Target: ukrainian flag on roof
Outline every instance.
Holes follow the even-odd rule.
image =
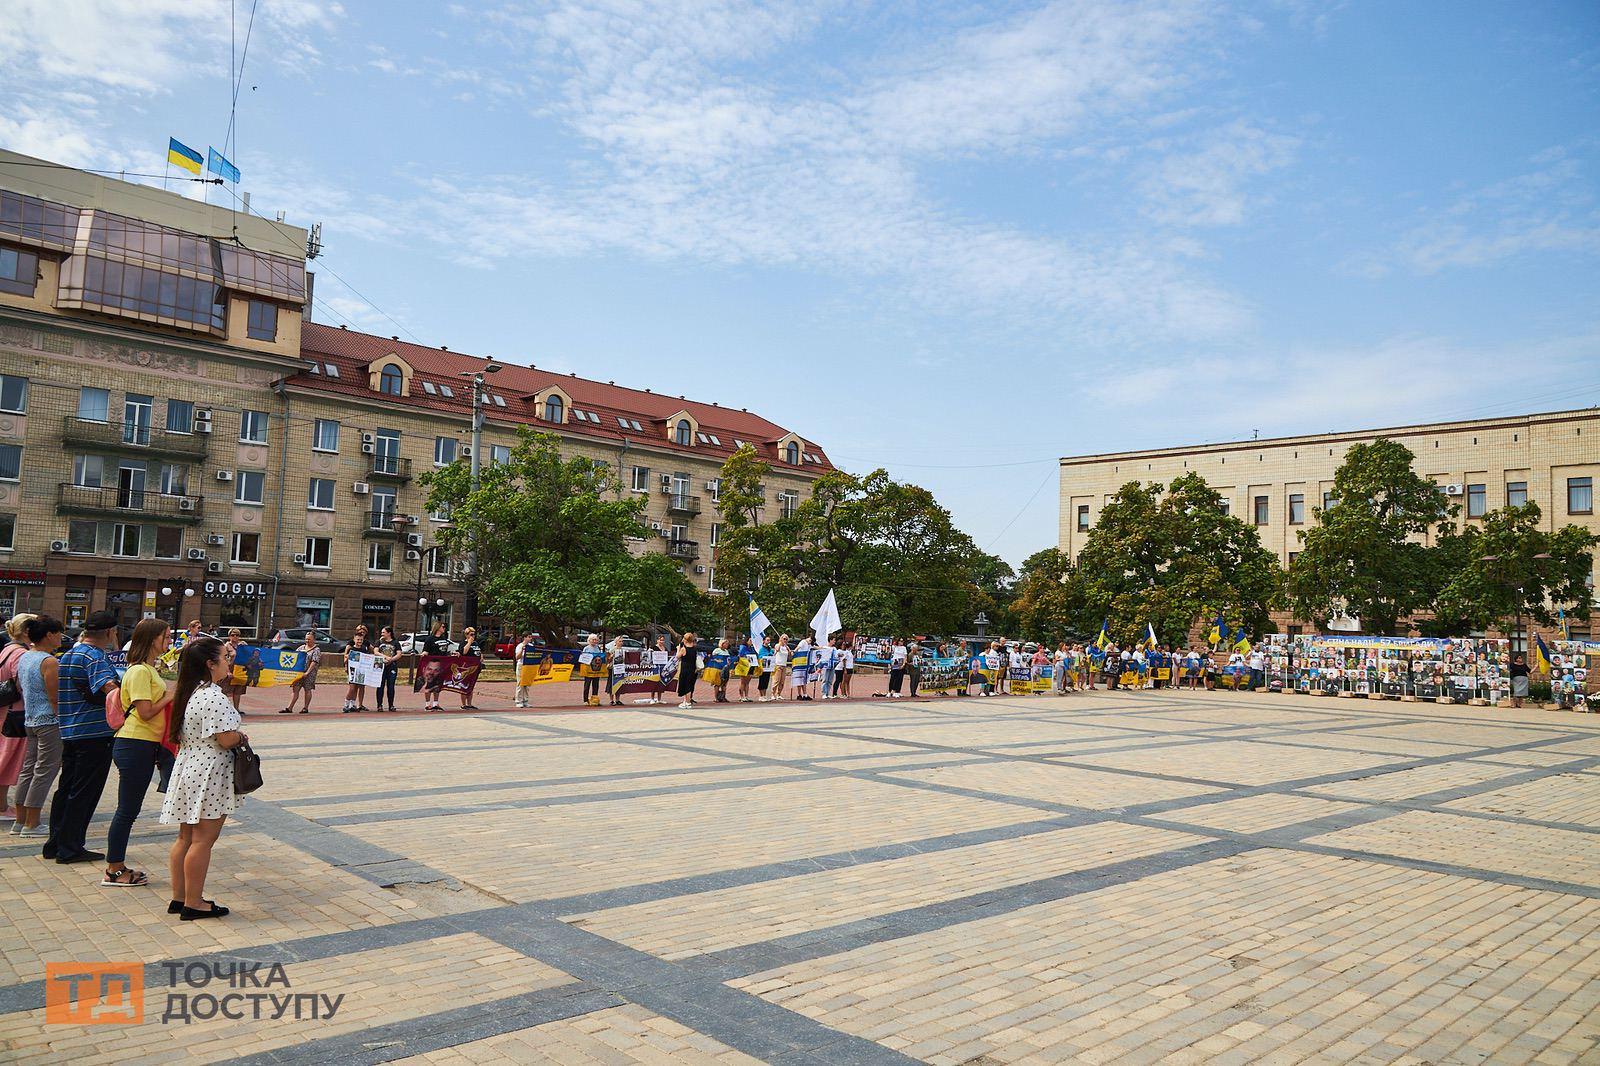
[[[203,157],[195,150],[185,145],[173,138],[169,138],[168,162],[197,175],[201,175],[204,162]]]

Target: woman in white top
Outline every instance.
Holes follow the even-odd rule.
[[[773,652],[773,674],[769,701],[781,701],[785,699],[783,692],[787,681],[791,653],[787,635],[780,635],[779,641]]]
[[[159,821],[179,825],[179,835],[168,857],[173,899],[168,909],[186,921],[223,917],[229,909],[202,898],[212,850],[227,817],[239,805],[234,790],[233,750],[246,742],[238,713],[220,685],[231,675],[233,661],[224,644],[212,638],[202,637],[185,645],[179,659],[178,679],[171,707],[170,730],[181,742]]]
[[[854,666],[854,645],[848,641],[842,641],[837,651],[834,675],[833,698],[849,698],[849,685]]]

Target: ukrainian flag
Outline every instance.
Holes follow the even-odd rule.
[[[202,156],[195,150],[185,145],[173,138],[169,138],[168,162],[197,175],[201,175],[204,161]]]
[[[1094,643],[1097,648],[1105,649],[1111,642],[1108,632],[1108,619],[1103,621],[1102,628]]]
[[[1151,650],[1156,649],[1158,643],[1157,636],[1152,623],[1147,623],[1147,635],[1144,642],[1145,647]]]
[[[1252,651],[1253,646],[1246,636],[1241,633],[1238,640],[1233,647],[1241,654],[1248,654]]]
[[[1534,666],[1547,674],[1551,672],[1552,666],[1547,648],[1541,637],[1535,632],[1533,650]]]
[[[1208,634],[1208,643],[1213,646],[1217,646],[1223,643],[1229,635],[1223,616],[1220,612]]]

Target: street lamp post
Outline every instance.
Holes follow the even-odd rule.
[[[472,373],[463,372],[461,376],[471,377],[471,401],[472,409],[470,457],[470,491],[476,492],[479,486],[482,432],[484,420],[483,406],[487,396],[486,375],[497,373],[502,367],[490,361],[479,371]],[[468,580],[465,595],[465,627],[475,627],[477,623],[478,603],[477,574],[477,554],[474,545],[470,545],[467,557],[468,569]]]
[[[181,597],[186,600],[195,596],[195,590],[187,579],[179,579],[178,583],[181,589]],[[181,601],[174,603],[172,608],[174,616],[171,625],[174,630],[181,628]],[[175,593],[171,585],[161,587],[161,596],[170,598]]]

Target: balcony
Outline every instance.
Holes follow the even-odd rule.
[[[59,484],[57,514],[195,523],[202,519],[204,501],[200,496],[168,495],[150,490],[133,490],[114,487],[89,487],[70,484]]]
[[[380,510],[371,511],[367,513],[362,534],[364,538],[375,539],[397,539],[399,535],[395,527],[395,517],[403,517],[408,519],[405,529],[409,529],[417,523],[411,516],[398,514],[395,510]]]
[[[209,437],[201,433],[181,433],[134,423],[103,422],[68,416],[64,420],[62,435],[64,443],[95,450],[166,456],[199,460],[206,456]]]
[[[697,541],[691,540],[670,540],[667,545],[666,554],[671,558],[683,561],[693,561],[699,558],[699,546]]]
[[[674,493],[668,495],[666,508],[668,513],[693,516],[701,514],[701,501],[700,496]]]
[[[368,479],[398,482],[408,482],[411,478],[411,459],[390,455],[374,454],[369,457]]]

